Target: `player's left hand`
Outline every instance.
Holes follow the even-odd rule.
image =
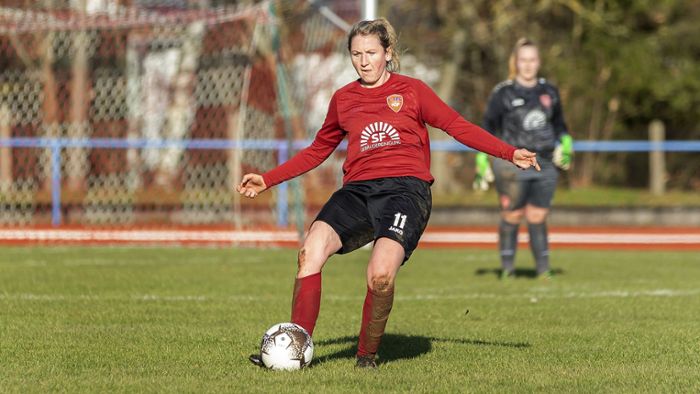
[[[526,149],[522,148],[516,150],[513,155],[512,162],[517,166],[522,169],[527,169],[533,166],[537,171],[541,170],[536,158],[536,153],[531,152]]]
[[[558,167],[563,170],[569,170],[571,165],[573,154],[573,141],[572,137],[568,134],[564,134],[560,139],[560,143],[556,147],[553,153],[553,163]]]

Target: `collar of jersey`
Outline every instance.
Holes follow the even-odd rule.
[[[386,90],[392,87],[398,79],[398,74],[391,72],[388,80],[382,85],[376,88],[366,88],[362,87],[359,77],[355,82],[355,90],[359,92],[363,95],[370,96],[380,96],[386,94]]]

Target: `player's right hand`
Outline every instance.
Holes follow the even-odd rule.
[[[260,193],[267,189],[267,185],[266,185],[262,176],[258,174],[248,173],[250,174],[245,174],[240,184],[236,185],[236,191],[240,194],[245,196],[249,198],[254,198]]]
[[[494,181],[494,175],[489,162],[487,153],[479,152],[476,155],[475,163],[476,165],[476,174],[475,179],[472,186],[474,190],[488,191],[489,187],[489,183]]]

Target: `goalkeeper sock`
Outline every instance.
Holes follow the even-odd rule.
[[[530,246],[536,263],[537,275],[547,272],[549,269],[549,260],[548,237],[546,223],[528,223],[528,228],[530,239]]]
[[[297,278],[295,282],[292,303],[291,321],[301,326],[312,336],[319,313],[321,296],[321,272],[319,272],[302,278]]]
[[[499,249],[502,269],[506,272],[513,272],[515,255],[517,248],[517,242],[519,223],[513,224],[501,219],[499,227]]]
[[[362,323],[359,338],[357,357],[376,354],[390,314],[393,305],[394,293],[393,285],[385,290],[380,292],[374,291],[368,286],[362,314]]]

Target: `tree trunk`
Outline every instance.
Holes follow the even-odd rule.
[[[598,140],[600,136],[603,123],[603,114],[606,104],[604,94],[604,88],[611,75],[611,71],[609,67],[603,67],[600,71],[596,83],[594,100],[591,104],[592,110],[588,126],[587,137],[588,140]],[[594,175],[597,159],[597,152],[587,152],[583,154],[582,167],[577,184],[580,186],[590,186],[593,182]]]
[[[41,130],[40,128],[41,137],[58,137],[60,134],[60,129],[58,121],[59,117],[58,88],[53,68],[53,62],[54,58],[52,49],[53,45],[53,33],[49,33],[42,39],[36,39],[41,42],[39,46],[39,55],[41,58],[41,80],[43,88],[43,95],[42,110],[43,116]],[[40,163],[42,163],[43,167],[40,175],[43,189],[47,190],[51,190],[51,152],[47,149],[42,149]]]
[[[89,35],[84,31],[78,31],[73,34],[73,47],[75,55],[72,59],[72,74],[70,94],[70,119],[67,130],[67,137],[74,139],[88,138],[90,127],[88,120],[88,107],[91,88],[88,81],[88,60]],[[68,148],[66,152],[66,167],[67,188],[71,190],[79,190],[85,187],[85,179],[87,172],[87,151],[82,148]],[[82,1],[77,11],[83,12],[85,5]]]
[[[449,103],[458,80],[458,76],[464,57],[464,50],[467,40],[467,33],[465,29],[459,29],[452,38],[451,55],[442,66],[441,80],[437,90],[437,93],[443,101]],[[449,162],[449,153],[442,151],[436,151],[432,153],[431,166],[431,171],[436,179],[434,188],[438,192],[449,192],[460,188],[454,180]],[[436,140],[448,140],[450,137],[442,131],[431,128],[432,133],[432,138]]]

